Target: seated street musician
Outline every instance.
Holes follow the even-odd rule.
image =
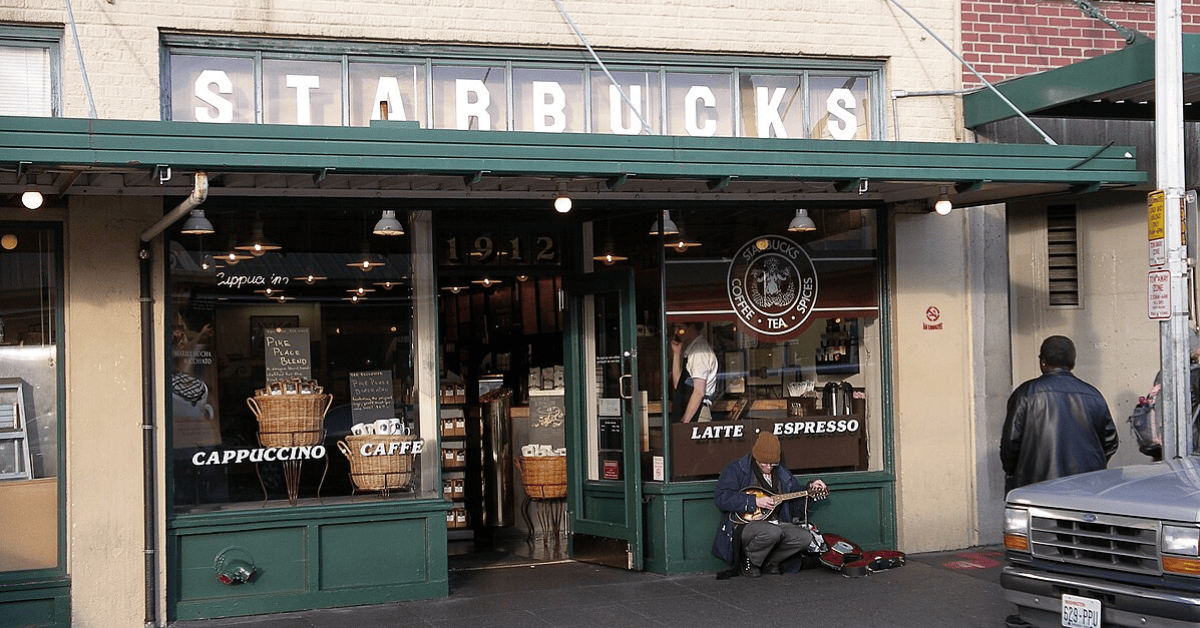
[[[723,512],[721,525],[714,540],[713,553],[731,564],[742,576],[759,577],[762,573],[780,574],[783,561],[799,552],[809,549],[815,539],[801,518],[807,511],[807,499],[821,499],[828,494],[828,487],[820,478],[809,482],[807,490],[802,490],[798,480],[785,468],[780,465],[780,441],[773,434],[761,432],[750,453],[729,463],[721,473],[714,494],[715,505]]]

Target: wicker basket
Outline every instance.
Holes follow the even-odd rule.
[[[392,434],[394,435],[347,435],[343,441],[338,441],[337,446],[349,461],[351,479],[357,490],[372,491],[386,491],[410,488],[413,479],[416,453],[398,453],[362,456],[362,446],[369,443],[373,448],[377,445],[383,445],[386,451],[392,451],[391,443],[413,442],[419,440],[417,436]],[[406,451],[411,452],[411,445]]]
[[[565,498],[567,491],[566,456],[521,456],[516,462],[521,475],[526,494],[532,499],[552,499]]]
[[[247,398],[247,402],[259,422],[259,441],[263,447],[273,447],[313,446],[320,443],[323,437],[323,424],[325,415],[332,403],[332,396],[327,394],[281,394]]]

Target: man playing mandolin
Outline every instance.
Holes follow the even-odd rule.
[[[713,554],[732,564],[743,576],[758,577],[763,573],[782,574],[780,565],[784,560],[810,547],[815,539],[807,527],[798,524],[793,512],[802,515],[807,512],[806,499],[820,499],[828,495],[828,486],[820,479],[810,481],[806,490],[802,490],[798,480],[786,468],[779,466],[780,444],[777,437],[767,432],[761,432],[750,453],[729,463],[721,473],[714,494],[715,505],[726,514],[714,540]]]

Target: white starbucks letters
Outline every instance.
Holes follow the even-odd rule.
[[[504,77],[520,84],[509,86],[476,78],[437,78],[437,73],[415,80],[416,94],[395,75],[366,75],[365,80],[352,82],[353,89],[367,93],[348,95],[351,103],[369,103],[368,120],[380,120],[379,102],[386,102],[390,120],[408,121],[411,116],[424,117],[419,108],[425,88],[453,87],[453,97],[436,105],[453,111],[433,111],[430,117],[439,127],[463,130],[505,129],[504,106],[507,89],[527,95],[516,104],[523,109],[532,131],[554,133],[586,128],[583,123],[570,117],[584,115],[588,108],[570,101],[587,93],[598,110],[591,118],[592,132],[632,136],[646,131],[642,121],[656,121],[665,113],[671,129],[682,120],[681,133],[701,138],[736,132],[763,138],[783,138],[803,136],[800,115],[790,105],[802,97],[795,87],[757,85],[741,99],[733,99],[725,88],[684,83],[669,89],[684,96],[668,99],[658,81],[617,86],[594,78],[595,91],[589,92],[579,84],[536,79],[537,71],[524,71],[517,79],[514,72]],[[189,86],[195,102],[176,104],[176,111],[199,122],[226,123],[248,117],[235,109],[254,99],[235,93],[235,85],[246,85],[247,71],[211,66],[179,79]],[[828,136],[838,140],[855,140],[860,124],[859,101],[868,97],[867,81],[855,79],[856,89],[841,87],[830,90],[824,101],[824,120]],[[296,125],[313,125],[315,103],[324,102],[319,74],[287,73],[282,78],[286,89],[263,107],[269,111],[294,108]],[[326,86],[340,99],[343,85]],[[743,131],[733,122],[743,117],[747,126]],[[668,110],[658,112],[656,102],[665,102]],[[265,76],[262,83],[280,78]],[[748,110],[741,116],[736,107]]]

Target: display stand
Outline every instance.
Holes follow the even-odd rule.
[[[529,514],[530,503],[536,503],[537,518],[544,544],[549,541],[551,529],[555,540],[559,538],[566,511],[566,456],[522,456],[518,459],[517,466],[522,478],[526,495],[521,507],[521,512],[528,531],[527,541],[532,541],[535,537],[535,528]]]

